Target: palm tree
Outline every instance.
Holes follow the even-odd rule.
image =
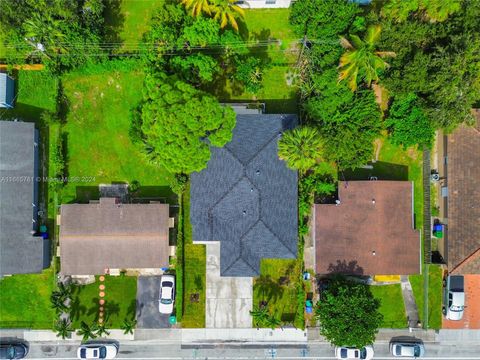
[[[223,30],[229,23],[238,33],[239,28],[238,26],[237,17],[239,17],[243,20],[245,12],[240,6],[236,5],[236,0],[216,0],[213,4],[213,8],[214,18],[220,22],[220,26]]]
[[[368,86],[373,82],[379,81],[378,72],[385,69],[389,66],[382,58],[395,56],[395,52],[376,51],[375,46],[380,36],[381,30],[380,25],[375,26],[370,26],[367,30],[366,36],[364,40],[360,39],[357,35],[350,35],[350,41],[345,38],[341,38],[341,44],[347,50],[341,57],[339,66],[340,72],[338,81],[347,80],[349,88],[353,91],[357,90],[357,86],[360,81],[365,81]]]
[[[110,332],[108,331],[105,323],[102,323],[97,326],[96,332],[96,336],[101,337],[103,336],[101,335],[110,335]]]
[[[124,330],[124,334],[132,334],[137,322],[138,321],[134,320],[125,319],[122,325],[121,324],[121,329]]]
[[[66,52],[66,48],[63,46],[62,42],[66,35],[60,30],[63,21],[54,19],[49,15],[34,13],[31,19],[25,21],[24,25],[25,37],[28,43],[36,49],[31,52],[33,53],[37,53],[50,58],[53,53],[62,53]]]
[[[268,321],[269,316],[268,309],[265,307],[261,308],[257,307],[254,307],[252,311],[250,311],[250,315],[252,316],[254,323],[257,328]]]
[[[57,333],[57,337],[61,337],[63,339],[67,338],[73,330],[70,326],[71,324],[69,320],[64,318],[65,319],[59,319],[56,323],[54,327],[54,328]]]
[[[271,328],[272,330],[281,325],[281,321],[276,317],[273,315],[269,316],[268,316],[265,322],[265,324]]]
[[[211,7],[212,9],[212,5],[210,1],[211,0],[181,0],[182,4],[185,5],[185,6],[187,10],[191,10],[191,15],[195,17],[200,15],[203,13],[210,15],[212,14]]]
[[[312,168],[319,162],[323,160],[323,142],[316,128],[308,127],[298,127],[294,129],[284,132],[278,144],[278,153],[280,159],[286,161],[288,167],[304,172]]]
[[[68,308],[65,304],[65,300],[66,300],[59,292],[55,291],[51,294],[50,301],[51,299],[51,307],[55,310],[57,314],[64,312],[65,312],[69,309]]]
[[[95,332],[96,332],[98,327],[95,323],[90,326],[82,320],[80,329],[77,331],[77,335],[81,335],[83,338],[82,337],[82,342],[84,342],[90,339],[95,339],[97,336]]]

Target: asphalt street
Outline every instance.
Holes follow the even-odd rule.
[[[190,345],[182,347],[179,343],[168,344],[148,341],[149,342],[131,342],[121,343],[117,359],[144,360],[154,360],[207,359],[212,360],[231,359],[334,359],[332,346],[322,343],[310,343],[306,345],[297,345],[293,346],[283,345],[260,346],[254,345],[240,345],[224,344],[219,346],[206,348],[199,348]],[[447,344],[431,343],[425,343],[426,353],[425,359],[441,359],[459,360],[480,359],[480,344],[468,343]],[[77,342],[66,344],[59,341],[58,343],[31,343],[28,359],[58,359],[71,360],[76,359]],[[399,359],[389,355],[388,343],[374,345],[375,353],[375,359]]]

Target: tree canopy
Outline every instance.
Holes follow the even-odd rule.
[[[210,146],[221,147],[232,139],[232,131],[235,125],[235,115],[231,107],[221,106],[213,96],[199,90],[175,77],[162,74],[148,75],[145,80],[144,99],[141,108],[141,130],[150,160],[171,172],[187,174],[204,169],[210,157]]]
[[[328,339],[333,344],[337,346],[350,346],[360,348],[366,345],[373,344],[377,332],[383,320],[383,316],[379,311],[380,303],[378,299],[374,298],[367,285],[346,280],[342,277],[338,277],[331,282],[326,290],[325,289],[316,305],[315,312],[316,317],[320,322],[320,333]]]

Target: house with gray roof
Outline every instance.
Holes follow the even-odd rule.
[[[211,156],[206,169],[191,175],[191,204],[190,215],[192,226],[194,243],[220,242],[220,275],[231,277],[251,277],[259,275],[261,258],[295,258],[297,253],[298,224],[297,195],[297,173],[287,168],[286,163],[278,158],[278,141],[283,131],[294,128],[297,123],[297,115],[265,114],[237,114],[237,121],[232,140],[222,148],[211,147]]]
[[[0,73],[0,108],[13,108],[14,104],[15,92],[15,82],[13,78],[4,73]]]
[[[38,229],[38,185],[37,178],[39,166],[39,134],[33,123],[6,121],[0,121],[0,270],[0,276],[13,274],[38,273],[49,266],[49,241],[35,235]]]

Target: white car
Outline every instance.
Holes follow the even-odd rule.
[[[84,344],[79,347],[77,351],[77,357],[80,359],[114,359],[118,352],[118,348],[115,344],[107,343],[95,344],[91,343],[89,344]]]
[[[407,342],[394,342],[390,344],[390,349],[393,356],[398,357],[405,357],[414,358],[423,357],[425,353],[425,349],[423,343]]]
[[[343,346],[335,348],[335,355],[337,359],[357,359],[368,360],[372,359],[374,355],[374,351],[372,346],[368,345],[360,349],[352,347]]]
[[[159,312],[163,314],[173,314],[173,309],[175,297],[175,277],[171,275],[162,275],[160,282],[159,305]]]

